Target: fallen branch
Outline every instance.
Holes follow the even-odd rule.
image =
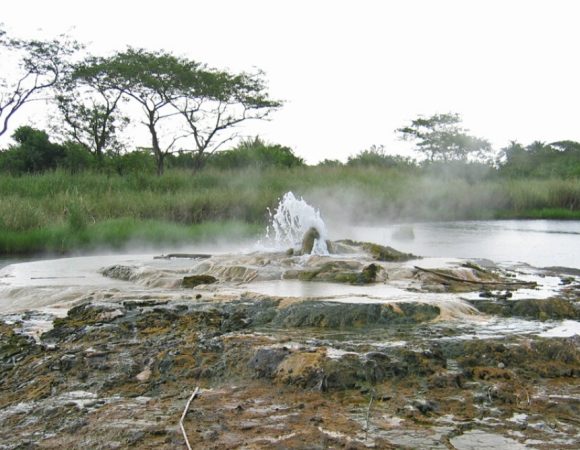
[[[447,274],[434,270],[422,268],[418,266],[413,266],[417,270],[435,275],[445,279],[458,282],[490,286],[510,286],[514,287],[517,286],[521,287],[523,286],[534,287],[538,286],[536,282],[518,281],[513,282],[511,281],[480,281],[464,279]]]
[[[196,387],[194,391],[187,402],[179,422],[180,427],[186,443],[188,450],[192,450],[192,446],[191,448],[183,423],[183,422],[188,411],[191,403],[198,393],[199,391],[199,387]]]
[[[175,258],[196,259],[206,259],[211,258],[212,255],[206,254],[192,254],[174,253],[173,253],[165,255],[155,256],[154,259],[170,259]]]

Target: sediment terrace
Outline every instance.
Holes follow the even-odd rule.
[[[463,449],[500,446],[508,448],[577,449],[580,408],[580,339],[576,329],[580,316],[578,279],[569,273],[532,271],[508,270],[483,262],[418,260],[392,261],[368,249],[348,256],[315,257],[281,254],[258,254],[192,259],[189,270],[182,260],[177,268],[165,260],[105,267],[101,272],[139,287],[135,290],[91,291],[75,301],[66,316],[51,319],[53,327],[40,334],[30,333],[31,323],[48,322],[46,311],[30,311],[5,315],[0,330],[0,448],[178,448],[186,445],[179,425],[182,414],[184,431],[192,448],[231,449],[302,448],[420,448]],[[184,278],[206,277],[201,284],[184,288]],[[197,387],[198,393],[185,412],[186,404]]]

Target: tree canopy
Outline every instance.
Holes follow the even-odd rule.
[[[288,168],[304,166],[305,164],[303,159],[294,155],[293,151],[288,147],[275,144],[269,144],[257,136],[255,138],[242,140],[236,147],[230,150],[221,151],[211,155],[207,163],[212,167],[223,169],[253,168],[262,169],[270,167],[283,167]]]
[[[80,45],[64,36],[50,40],[21,39],[9,37],[4,30],[0,29],[0,57],[4,61],[15,59],[19,62],[16,71],[13,75],[3,66],[3,76],[0,76],[0,137],[8,131],[9,123],[15,114],[26,104],[43,99],[41,94],[53,87],[61,80],[68,70],[70,56],[79,49]]]
[[[163,173],[165,157],[174,150],[177,142],[189,138],[193,145],[198,168],[205,154],[216,149],[235,136],[230,130],[241,122],[251,119],[264,119],[274,109],[280,106],[281,102],[269,99],[265,84],[260,73],[253,75],[244,73],[236,74],[209,68],[197,62],[161,51],[155,52],[130,48],[107,58],[93,58],[75,70],[73,76],[76,81],[99,87],[104,92],[114,92],[138,104],[142,111],[142,122],[147,128],[151,137],[151,148],[157,162],[157,173]],[[171,135],[162,135],[162,124],[171,122],[173,126]]]
[[[435,114],[428,118],[420,117],[412,121],[410,125],[396,130],[404,140],[415,140],[416,150],[426,156],[429,161],[438,161],[467,160],[468,158],[483,159],[488,157],[491,150],[491,145],[487,140],[469,135],[460,125],[461,119],[457,113],[448,113],[444,114]]]
[[[555,177],[569,178],[580,177],[580,142],[569,141],[560,141],[549,144],[539,141],[535,141],[526,146],[514,141],[501,150],[497,162],[502,175],[512,177]]]

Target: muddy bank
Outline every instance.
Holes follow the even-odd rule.
[[[349,304],[303,300],[299,301],[248,295],[236,300],[218,301],[206,299],[204,290],[200,299],[86,302],[70,310],[66,317],[54,320],[54,328],[36,340],[18,333],[21,323],[14,319],[0,326],[0,448],[179,448],[186,445],[178,424],[187,401],[196,387],[202,388],[183,421],[188,438],[194,448],[312,448],[467,448],[475,442],[514,448],[576,449],[580,438],[580,337],[546,338],[533,333],[484,338],[448,322],[436,320],[441,311],[432,304],[399,303],[395,305]],[[577,299],[562,299],[575,309]]]

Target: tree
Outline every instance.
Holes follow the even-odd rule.
[[[65,155],[65,151],[63,146],[50,142],[48,134],[44,131],[33,128],[29,126],[21,126],[15,130],[12,136],[16,144],[4,152],[4,159],[3,168],[10,172],[19,174],[26,173],[32,173],[55,169]]]
[[[580,143],[572,141],[560,141],[549,144],[539,141],[535,141],[525,147],[513,140],[509,145],[501,150],[497,163],[502,175],[508,177],[545,177],[572,178],[580,176]]]
[[[381,168],[391,167],[408,168],[415,167],[415,161],[410,158],[397,155],[389,155],[383,145],[371,145],[370,149],[366,149],[353,156],[349,156],[346,164],[347,166],[362,167],[383,167]]]
[[[461,119],[459,115],[454,113],[436,114],[427,118],[420,117],[412,121],[410,125],[396,130],[404,140],[412,140],[416,142],[416,150],[425,155],[429,161],[437,161],[466,160],[470,157],[482,159],[487,158],[491,150],[491,145],[487,140],[469,135],[466,130],[460,127]]]
[[[16,112],[26,104],[44,99],[39,95],[56,85],[68,68],[68,59],[74,52],[80,48],[79,44],[63,36],[59,38],[46,41],[9,38],[4,30],[0,29],[0,47],[3,64],[3,71],[7,70],[4,64],[14,58],[19,59],[18,68],[12,80],[0,79],[0,136],[7,132],[10,121]]]
[[[224,144],[238,136],[234,133],[229,133],[223,138],[223,134],[246,120],[263,120],[275,109],[281,106],[281,102],[269,98],[262,72],[254,74],[243,73],[239,74],[231,74],[227,72],[208,69],[204,66],[197,66],[195,71],[185,71],[180,79],[180,87],[181,95],[171,99],[171,103],[175,108],[185,119],[195,143],[194,158],[196,168],[200,168],[203,164],[203,159],[206,154],[214,152]]]
[[[177,141],[185,136],[180,135],[169,138],[169,143],[161,144],[160,123],[177,114],[171,104],[171,100],[177,95],[178,86],[177,77],[186,69],[194,70],[195,66],[191,65],[187,67],[185,62],[170,54],[162,52],[151,52],[142,50],[129,49],[124,52],[120,52],[108,58],[95,58],[80,71],[76,72],[78,79],[86,82],[97,79],[106,91],[113,91],[134,101],[141,107],[144,117],[142,124],[146,126],[151,136],[151,148],[156,160],[158,176],[163,173],[165,158],[172,150]]]
[[[112,89],[109,85],[107,78],[100,72],[95,72],[89,69],[97,62],[95,58],[91,57],[73,67],[70,76],[66,77],[58,86],[57,105],[64,121],[64,132],[70,139],[79,144],[94,155],[101,162],[104,152],[108,149],[118,153],[122,146],[117,133],[128,124],[129,119],[121,114],[118,107],[123,95],[123,91]]]
[[[107,58],[94,58],[80,70],[75,71],[76,79],[95,87],[97,80],[99,88],[105,93],[115,92],[139,105],[144,115],[142,123],[146,126],[151,137],[151,148],[156,160],[158,174],[163,174],[166,156],[173,152],[177,141],[190,137],[195,147],[196,167],[201,166],[203,156],[209,151],[213,151],[234,136],[222,137],[223,132],[248,119],[264,119],[272,109],[278,107],[280,103],[269,99],[261,75],[233,74],[208,68],[202,64],[161,51],[155,52],[130,48]],[[163,131],[163,124],[172,126],[172,134]]]

